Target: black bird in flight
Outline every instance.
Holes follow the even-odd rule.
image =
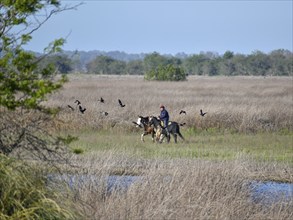
[[[73,112],[74,110],[74,109],[71,105],[67,105],[67,107],[71,109]]]
[[[101,97],[99,101],[102,103],[104,103],[104,99]]]
[[[77,100],[73,103],[77,103],[77,105],[80,105],[82,103],[78,100]]]
[[[186,116],[186,111],[182,110],[181,110],[179,114],[185,114]]]
[[[181,123],[178,125],[182,126],[186,125],[186,123]]]
[[[82,114],[84,114],[84,113],[86,110],[86,108],[81,108],[83,107],[79,105],[79,109]]]
[[[200,109],[200,114],[202,117],[206,115],[204,114],[207,114],[207,112],[203,113],[202,109]]]
[[[106,116],[110,113],[103,111],[99,113],[103,114],[102,115]]]
[[[122,102],[119,98],[118,100],[119,104],[121,107],[125,107],[125,104],[122,104]]]

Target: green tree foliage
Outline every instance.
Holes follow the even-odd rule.
[[[51,42],[45,50],[43,56],[38,57],[33,53],[25,51],[23,48],[32,38],[32,34],[36,31],[53,15],[72,8],[62,7],[59,0],[1,0],[0,9],[0,107],[0,122],[0,153],[7,155],[11,154],[17,151],[17,155],[21,155],[20,149],[30,153],[40,159],[49,161],[63,159],[65,148],[61,149],[62,145],[60,139],[53,137],[48,134],[48,125],[51,119],[50,113],[56,112],[54,108],[43,107],[42,102],[46,100],[46,96],[62,87],[66,80],[65,76],[57,76],[58,71],[53,64],[39,65],[49,54],[53,54],[61,51],[61,46],[64,44],[65,40],[61,38]]]
[[[168,64],[168,60],[167,57],[165,57],[156,52],[155,52],[151,54],[150,54],[145,57],[143,61],[144,67],[145,72],[153,71],[154,70],[160,66],[164,66]]]
[[[42,57],[36,57],[33,53],[24,51],[22,47],[32,39],[31,34],[35,31],[53,14],[63,10],[60,7],[59,1],[55,0],[48,1],[34,0],[27,0],[23,1],[19,0],[12,1],[8,0],[2,0],[0,8],[0,52],[0,105],[7,107],[9,109],[16,109],[17,107],[30,108],[35,108],[40,107],[40,103],[44,100],[46,95],[60,88],[66,80],[64,76],[55,80],[54,77],[57,72],[52,65],[47,65],[42,68],[38,68],[38,64],[42,59]],[[54,7],[44,21],[38,21],[35,25],[31,25],[31,18],[43,10],[49,7]],[[61,51],[61,46],[65,43],[64,39],[59,39],[49,44],[49,45],[45,50],[48,54]]]
[[[148,71],[145,75],[145,79],[148,80],[168,81],[181,81],[186,80],[186,75],[183,69],[172,64],[169,64],[164,66],[160,65],[158,68]]]
[[[129,75],[144,75],[143,61],[139,60],[135,60],[133,61],[129,61],[126,65],[126,73]]]
[[[212,76],[217,75],[225,75],[229,76],[238,75],[273,75],[292,76],[293,60],[293,55],[291,51],[285,50],[276,50],[268,54],[266,54],[260,51],[256,51],[249,55],[235,54],[230,51],[226,51],[222,57],[216,56],[211,56],[207,54],[192,55],[183,60],[183,66],[186,72],[192,75],[208,75]]]
[[[67,74],[73,71],[73,60],[68,57],[67,55],[59,54],[47,56],[42,59],[39,64],[39,67],[42,71],[42,69],[46,68],[46,66],[52,65],[52,69],[53,67],[57,73],[63,74]]]
[[[143,60],[134,60],[126,62],[126,61],[117,60],[108,56],[99,56],[87,64],[87,70],[89,73],[102,74],[115,74],[122,75],[126,74],[131,75],[146,75],[147,79],[155,79],[159,78],[153,76],[158,75],[158,68],[166,67],[168,65],[175,67],[182,68],[182,70],[189,75],[207,75],[211,76],[222,75],[230,76],[241,75],[263,75],[261,76],[269,75],[292,76],[293,60],[293,53],[287,50],[276,50],[268,54],[263,53],[260,51],[256,51],[249,55],[235,54],[231,51],[227,51],[221,56],[215,53],[211,52],[196,54],[182,58],[161,55],[156,52],[146,55]]]
[[[101,74],[119,74],[117,75],[125,74],[126,65],[125,62],[113,59],[113,58],[107,56],[101,55],[99,56],[97,56],[94,60],[90,62],[86,65],[87,71],[88,73]]]
[[[190,57],[186,58],[183,62],[184,69],[185,69],[187,73],[194,75],[203,75],[204,73],[204,72],[203,68],[208,59],[208,58],[201,54],[199,55],[193,55]]]

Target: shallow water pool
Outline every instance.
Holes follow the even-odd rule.
[[[269,205],[279,202],[293,202],[293,184],[291,183],[282,183],[271,181],[264,182],[258,181],[253,181],[250,185],[251,199],[252,197],[253,202]]]

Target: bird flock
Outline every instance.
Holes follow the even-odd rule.
[[[82,101],[76,100],[74,102],[78,107],[79,111],[83,114],[85,113],[86,109],[85,107],[82,107],[81,102]],[[127,105],[125,104],[120,100],[122,99],[118,99],[118,103],[120,107],[124,108]],[[200,116],[204,117],[207,113],[208,112],[203,112],[202,108],[201,110],[200,108]],[[179,114],[181,115],[182,114],[186,115],[187,114],[185,110],[180,110]],[[75,108],[68,104],[67,106],[70,110],[74,111],[75,109]],[[105,111],[100,112],[102,115],[107,116],[109,113]],[[101,103],[105,103],[105,100],[101,97],[98,101]],[[185,125],[185,123],[182,123],[182,125]]]
[[[81,101],[80,102],[77,98],[74,102],[78,108],[80,112],[80,113],[84,114],[86,110],[86,108],[82,106]],[[123,108],[127,105],[125,104],[119,99],[118,98],[118,103],[121,108]],[[101,111],[100,113],[105,116],[109,115],[109,113],[105,111]],[[67,106],[72,112],[73,110],[74,112],[75,108],[68,104]],[[105,100],[101,97],[98,101],[101,103],[105,103]]]
[[[84,114],[86,110],[86,108],[82,106],[82,103],[77,98],[74,102],[78,108],[79,112],[82,114]],[[122,99],[118,99],[118,105],[122,108],[123,108],[127,105],[120,100]],[[208,113],[206,112],[204,112],[201,108],[199,114],[199,115],[203,117]],[[100,111],[101,115],[106,116],[107,116],[110,114],[106,111]],[[188,113],[184,110],[180,110],[179,115],[183,115],[182,114],[186,115]],[[75,111],[75,108],[68,104],[67,106],[71,111]],[[105,103],[105,101],[103,97],[101,97],[98,101],[98,102],[103,103]],[[187,123],[181,123],[178,125],[183,126]],[[137,125],[136,121],[135,123],[134,121],[133,123]]]

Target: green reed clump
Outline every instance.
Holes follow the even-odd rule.
[[[0,155],[0,219],[4,220],[9,219],[74,219],[74,215],[66,208],[58,202],[58,195],[47,188],[40,172],[21,162],[10,159],[4,156]]]
[[[75,148],[74,150],[73,148],[73,153],[76,154],[81,154],[85,151],[83,149],[79,148]]]

